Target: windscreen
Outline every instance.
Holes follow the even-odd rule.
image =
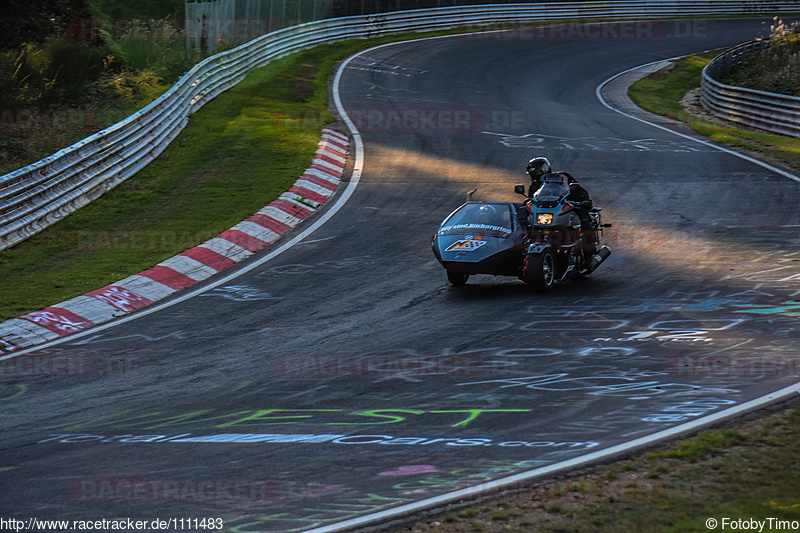
[[[542,177],[542,184],[536,192],[534,196],[538,202],[556,202],[563,196],[569,193],[570,190],[566,176],[559,174],[547,174]]]
[[[513,229],[512,213],[509,205],[504,203],[467,203],[450,215],[442,225],[438,233],[440,235],[481,235],[502,238],[506,238],[512,235]]]

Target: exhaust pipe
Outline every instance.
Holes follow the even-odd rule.
[[[587,268],[587,273],[591,273],[606,259],[610,256],[611,252],[610,247],[603,245],[592,257]]]

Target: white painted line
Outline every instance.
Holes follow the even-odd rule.
[[[387,510],[323,527],[309,530],[305,533],[330,533],[379,523],[400,515],[418,512],[462,500],[475,499],[482,496],[488,496],[499,489],[551,475],[561,471],[568,470],[594,462],[620,455],[627,454],[636,449],[654,445],[659,441],[674,438],[678,436],[724,420],[800,393],[800,382],[788,387],[742,404],[653,434],[616,445],[571,459],[503,478]]]
[[[255,260],[232,273],[220,276],[203,287],[194,289],[188,287],[182,291],[184,293],[167,302],[154,303],[131,314],[54,340],[34,347],[18,350],[1,357],[0,361],[73,340],[117,326],[172,306],[199,295],[225,284],[271,260],[302,241],[317,230],[331,218],[345,205],[357,188],[362,172],[364,156],[363,151],[363,143],[359,132],[343,107],[339,90],[343,68],[363,51],[344,61],[337,72],[333,84],[334,103],[341,117],[352,133],[353,139],[354,169],[345,189],[325,213],[306,229],[265,256]],[[135,275],[113,284],[125,288],[143,296],[154,302],[175,290],[138,275]],[[159,297],[152,293],[163,290],[170,292]],[[136,278],[143,279],[139,287]],[[164,289],[159,288],[152,284],[160,285]],[[233,229],[239,229],[235,225]]]
[[[800,182],[800,177],[794,174],[754,158],[717,144],[680,133],[668,128],[622,111],[610,105],[603,97],[601,93],[603,88],[614,80],[628,73],[641,69],[650,69],[654,64],[680,59],[680,57],[676,57],[668,60],[661,60],[635,67],[619,73],[609,78],[599,85],[595,90],[596,97],[605,107],[622,115],[659,129],[719,151],[741,158],[792,180]]]

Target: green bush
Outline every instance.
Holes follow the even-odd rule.
[[[86,42],[75,41],[61,37],[51,37],[41,44],[28,43],[16,51],[7,51],[0,54],[0,76],[2,76],[2,103],[4,108],[44,108],[56,106],[69,107],[84,105],[93,91],[87,91],[87,86],[97,81],[102,74],[108,71],[108,52],[105,47]]]
[[[106,31],[100,31],[107,46],[115,57],[128,69],[135,71],[151,71],[160,77],[174,82],[191,66],[186,56],[185,32],[167,20],[149,20],[137,22],[126,29],[124,35],[113,35]]]
[[[776,17],[772,26],[768,47],[752,57],[741,67],[726,80],[727,84],[763,91],[795,96],[800,96],[800,24],[796,23],[786,25]]]
[[[102,86],[107,94],[123,100],[138,107],[142,107],[162,94],[168,87],[158,75],[151,71],[138,72],[126,70],[119,73],[111,73],[103,77]]]
[[[0,120],[0,175],[23,167],[118,121],[157,98],[199,58],[187,59],[183,31],[168,19],[131,18],[120,22],[95,9],[90,20],[91,33],[77,35],[75,29],[65,28],[46,38],[29,41],[14,48],[0,51],[0,110],[4,110]],[[48,128],[48,118],[24,121],[18,117],[50,117],[53,112],[63,115],[66,111],[83,118],[61,128]],[[132,0],[131,9],[139,8],[144,0]]]

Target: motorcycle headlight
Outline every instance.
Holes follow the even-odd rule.
[[[536,224],[543,225],[547,225],[552,224],[553,218],[553,213],[537,213],[536,218]]]

